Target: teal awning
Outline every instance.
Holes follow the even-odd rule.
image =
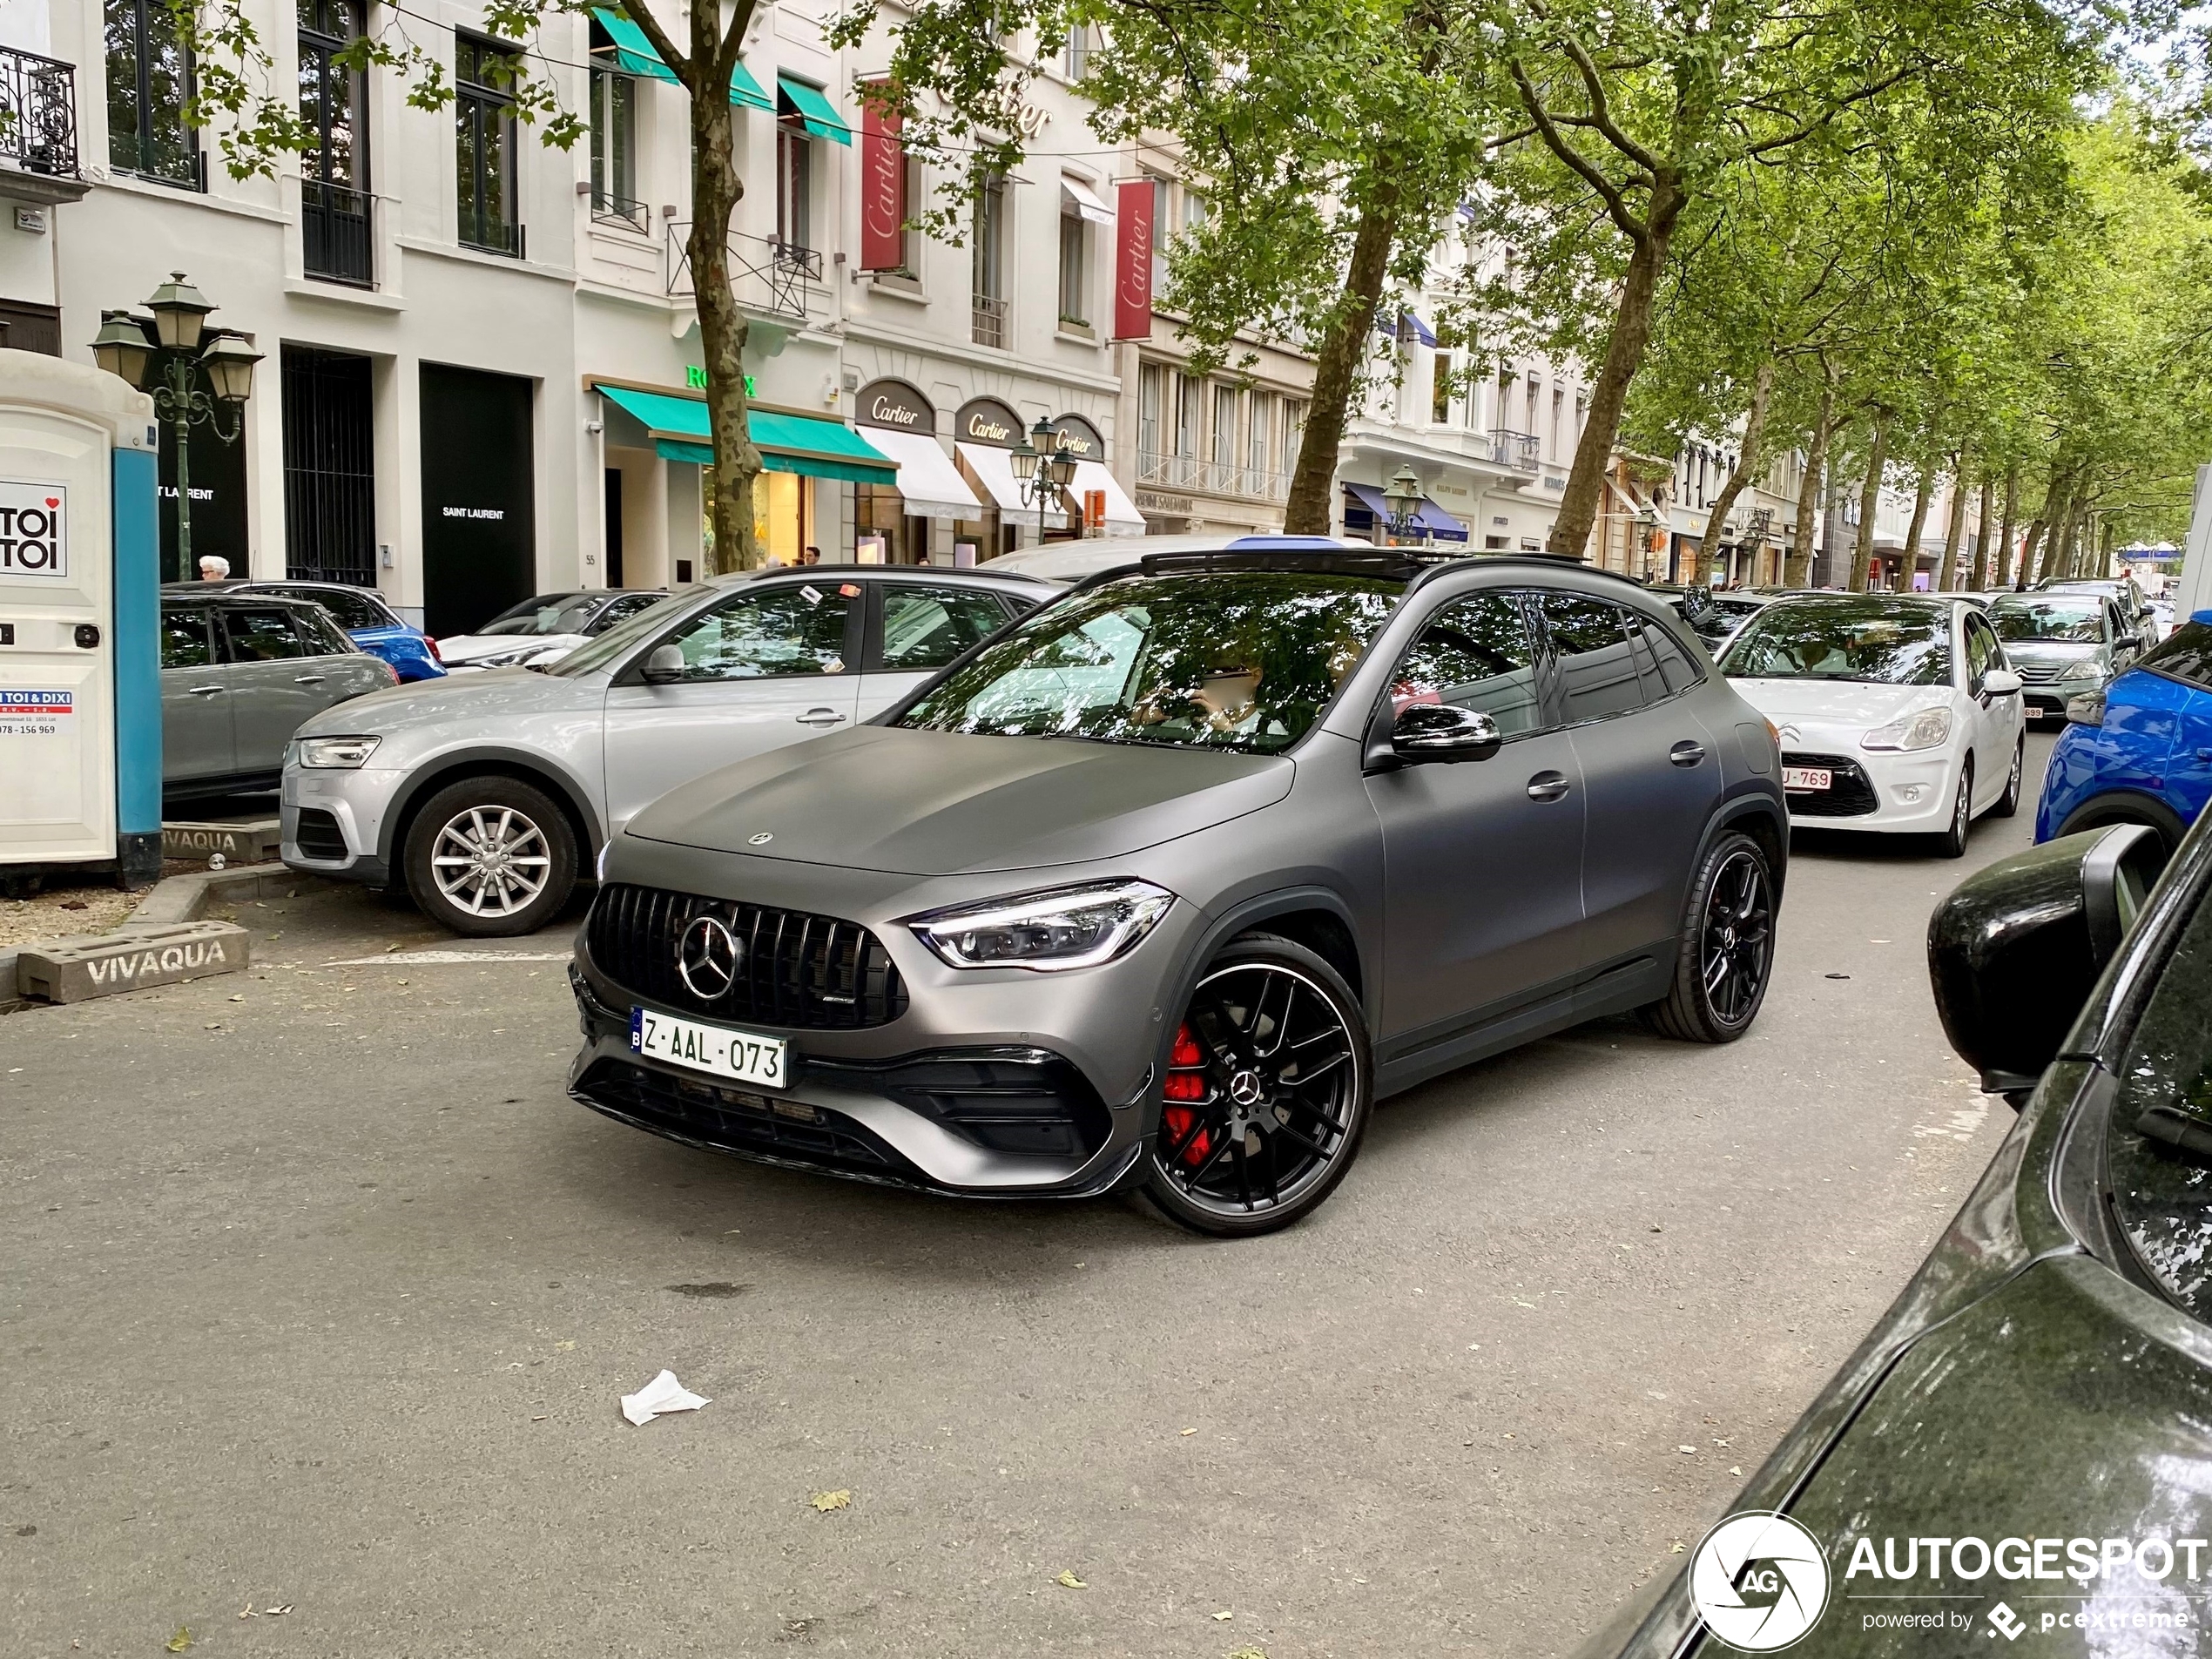
[[[850,146],[851,131],[820,90],[807,84],[779,74],[778,80],[779,113],[797,117],[810,134]]]
[[[624,73],[675,84],[677,78],[660,59],[642,30],[628,15],[610,8],[594,8],[591,15],[612,43],[614,66]],[[732,71],[729,100],[733,104],[772,111],[776,106],[740,61]]]
[[[768,470],[858,482],[896,485],[896,466],[852,428],[837,421],[755,408],[749,411],[749,433]],[[595,389],[642,423],[654,439],[657,452],[665,459],[702,465],[711,463],[712,451],[707,412],[704,401],[603,385]]]

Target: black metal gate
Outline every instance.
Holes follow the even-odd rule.
[[[287,529],[287,575],[292,579],[334,581],[370,588],[376,586],[373,404],[369,358],[286,345],[281,351]]]

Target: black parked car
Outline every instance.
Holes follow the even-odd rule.
[[[1830,1654],[1989,1654],[2032,1632],[2036,1656],[2198,1654],[2212,1581],[2212,834],[2200,823],[2154,888],[2163,846],[2148,826],[2121,824],[2059,839],[1991,867],[1958,888],[1932,921],[1929,948],[1938,1002],[1954,1048],[2023,1111],[1990,1168],[1917,1277],[1673,1579],[1583,1651],[1640,1658],[1738,1649]]]

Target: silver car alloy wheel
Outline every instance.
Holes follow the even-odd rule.
[[[475,915],[510,915],[531,904],[544,892],[552,865],[545,837],[536,824],[513,807],[471,807],[454,816],[441,828],[432,847],[431,867],[441,896],[459,909]]]
[[[1246,1216],[1292,1204],[1334,1168],[1347,1148],[1364,1058],[1329,994],[1315,981],[1287,966],[1242,962],[1209,972],[1194,989],[1172,1051],[1155,1157],[1159,1168],[1191,1204],[1226,1216]]]

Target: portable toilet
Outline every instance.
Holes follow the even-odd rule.
[[[122,887],[140,887],[158,878],[160,866],[161,712],[158,671],[159,570],[157,507],[158,432],[152,399],[111,374],[41,354],[0,348],[0,887],[62,872],[113,874]]]

